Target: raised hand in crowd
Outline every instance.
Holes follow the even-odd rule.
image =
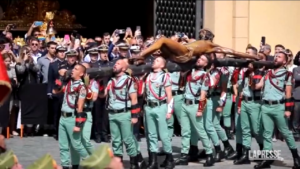
[[[120,37],[116,35],[115,35],[112,37],[113,39],[112,43],[115,44],[119,41]]]
[[[136,37],[141,35],[141,30],[136,30],[134,34],[135,39]]]

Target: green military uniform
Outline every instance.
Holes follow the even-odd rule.
[[[179,123],[180,125],[181,123],[180,116],[181,112],[181,108],[183,101],[183,91],[179,88],[180,72],[171,72],[170,75],[172,83],[172,93],[174,101],[174,112],[177,119]],[[171,139],[174,133],[174,117],[172,116],[171,118],[167,120],[169,132],[169,137],[170,135]]]
[[[235,113],[236,111],[235,121],[236,139],[236,143],[238,143],[242,145],[242,131],[241,124],[240,113],[238,113],[238,104],[240,100],[240,95],[242,91],[243,88],[242,83],[244,76],[244,75],[247,70],[247,68],[243,68],[239,73],[237,85],[238,85],[238,96],[236,96]]]
[[[247,68],[242,68],[244,69],[238,69],[234,71],[238,71],[237,82],[236,81],[238,89],[238,94],[235,99],[235,105],[234,109],[235,113],[235,127],[236,145],[236,152],[227,158],[229,160],[233,160],[237,159],[241,156],[242,150],[242,136],[241,121],[241,117],[239,111],[238,113],[238,108],[240,100],[240,95],[242,91],[243,87],[242,86],[242,81],[244,77],[244,73],[246,72]]]
[[[218,146],[219,144],[219,138],[223,141],[228,140],[226,135],[223,129],[220,124],[220,119],[221,115],[220,112],[216,112],[216,108],[221,105],[219,105],[218,101],[219,103],[221,92],[221,87],[222,83],[227,83],[228,78],[228,74],[222,73],[219,69],[215,69],[209,72],[211,79],[212,80],[213,76],[216,79],[220,79],[215,82],[211,81],[211,84],[214,83],[218,83],[214,85],[216,86],[210,88],[210,96],[208,99],[206,112],[204,113],[205,123],[205,128],[208,134],[212,141],[214,146]]]
[[[182,110],[180,118],[181,120],[181,135],[182,137],[181,142],[182,146],[181,153],[182,153],[181,158],[181,162],[176,164],[183,164],[187,165],[188,154],[191,146],[191,150],[190,158],[197,159],[197,153],[191,153],[194,152],[198,152],[198,137],[201,141],[205,150],[206,154],[211,154],[211,156],[213,152],[212,150],[210,141],[208,136],[204,128],[204,120],[203,116],[196,117],[196,113],[197,115],[200,99],[201,91],[208,91],[209,87],[209,83],[204,83],[206,73],[204,70],[200,70],[192,69],[191,73],[187,77],[187,82],[185,87],[184,100],[181,111]],[[203,165],[208,165],[207,163]]]
[[[284,68],[278,68],[275,73],[274,69],[268,71],[264,78],[264,82],[262,102],[261,110],[263,126],[264,129],[263,134],[263,149],[271,151],[273,149],[272,144],[272,137],[274,129],[274,124],[275,124],[285,140],[288,146],[292,153],[294,164],[293,168],[300,168],[300,159],[298,153],[297,147],[293,136],[292,131],[289,130],[288,125],[288,119],[285,115],[285,111],[291,111],[293,102],[291,98],[286,98],[285,90],[286,86],[292,86],[292,74]],[[259,169],[264,168],[270,168],[271,160],[265,160],[260,163],[253,168]],[[268,153],[267,156],[272,155]]]
[[[136,142],[134,138],[131,120],[131,111],[130,113],[131,101],[129,95],[137,92],[131,77],[125,74],[118,78],[119,79],[113,78],[108,82],[108,106],[109,118],[110,128],[112,140],[112,148],[115,155],[121,157],[123,156],[123,141],[125,145],[127,153],[131,158],[137,156],[137,151]]]
[[[204,123],[206,131],[208,135],[211,139],[215,148],[216,154],[215,158],[216,162],[220,162],[223,157],[222,154],[220,146],[219,139],[223,142],[225,150],[225,156],[228,156],[233,150],[229,142],[226,134],[223,128],[221,127],[220,122],[221,113],[220,112],[216,112],[217,107],[222,106],[223,103],[220,103],[221,89],[223,83],[227,84],[228,76],[228,71],[223,68],[216,68],[207,73],[209,74],[210,82],[210,86],[211,86],[208,93],[208,99],[206,111],[204,113]],[[224,100],[226,99],[225,97]]]
[[[92,114],[93,103],[95,103],[91,100],[94,98],[88,98],[90,99],[85,101],[84,112],[88,113],[87,114],[87,118],[85,123],[83,127],[82,134],[82,143],[83,145],[86,149],[90,156],[92,153],[94,148],[90,141],[91,134],[92,128],[93,119]],[[99,91],[99,85],[96,80],[92,80],[89,85],[87,85],[88,90],[91,90],[87,92],[91,94],[94,93],[98,93]]]
[[[228,78],[229,79],[227,84],[227,88],[226,103],[223,109],[223,121],[227,136],[228,137],[230,137],[231,121],[231,111],[233,102],[232,99],[232,84],[230,79],[232,78],[233,70],[234,72],[234,67],[228,67],[227,69],[229,73]]]
[[[166,119],[167,109],[167,100],[166,102],[167,97],[165,92],[165,88],[171,85],[170,75],[162,71],[157,74],[156,78],[152,78],[154,73],[150,73],[147,78],[146,83],[146,99],[147,103],[144,107],[146,124],[147,124],[147,131],[149,143],[149,148],[150,152],[157,153],[158,151],[157,143],[158,139],[158,133],[163,145],[164,152],[168,153],[172,153],[171,142],[169,133],[166,133],[168,130]],[[161,90],[160,95],[158,94]]]
[[[251,85],[252,87],[252,83],[257,83],[261,80],[257,76],[256,74],[254,81],[251,74],[250,76],[251,72],[247,71],[245,72],[244,72],[242,77],[242,81],[240,85],[242,89],[241,94],[242,96],[238,99],[242,99],[236,104],[240,104],[240,123],[242,134],[242,142],[243,148],[239,147],[237,149],[237,154],[238,158],[234,162],[234,164],[248,164],[250,163],[249,156],[249,151],[251,147],[252,132],[254,134],[256,139],[259,144],[261,151],[263,147],[262,142],[262,136],[261,111],[261,91],[253,90],[252,91]],[[258,71],[264,73],[261,71],[257,70],[256,72]]]
[[[153,74],[153,72],[148,75],[145,83],[146,87],[145,94],[146,92],[146,103],[144,107],[145,116],[144,114],[145,121],[147,140],[149,155],[149,163],[148,168],[157,168],[157,157],[158,149],[157,145],[158,139],[158,135],[161,140],[162,144],[163,150],[166,154],[166,158],[161,166],[167,168],[174,168],[174,162],[172,154],[172,147],[171,142],[170,135],[167,131],[168,131],[168,127],[166,117],[168,110],[167,99],[167,95],[165,91],[165,87],[171,86],[171,79],[169,73],[165,73],[165,71],[161,71]]]
[[[87,94],[85,87],[79,87],[84,85],[81,79],[76,81],[70,81],[66,87],[66,91],[64,95],[62,107],[61,111],[62,113],[59,124],[59,143],[61,162],[62,166],[66,167],[70,165],[70,152],[71,156],[72,165],[79,165],[80,158],[87,158],[88,154],[82,143],[82,128],[80,132],[74,132],[76,113],[75,115],[76,100],[80,98],[86,98]]]
[[[257,92],[252,90],[250,85],[249,87],[249,76],[244,76],[244,80],[242,83],[242,88],[243,86],[242,92],[242,96],[241,111],[240,115],[241,117],[241,121],[242,137],[243,141],[242,142],[243,146],[244,146],[250,149],[251,145],[252,132],[254,134],[256,139],[259,144],[262,144],[262,135],[260,135],[261,129],[262,131],[261,124],[261,100],[260,91]]]
[[[285,86],[292,86],[292,76],[289,76],[286,80],[286,75],[281,75],[287,71],[284,67],[274,72],[274,70],[270,70],[272,75],[278,77],[273,77],[269,74],[265,75],[266,77],[264,78],[265,82],[264,83],[263,95],[262,100],[263,100],[263,104],[261,108],[262,120],[264,129],[263,136],[263,140],[264,150],[272,150],[272,136],[274,129],[274,123],[284,138],[287,144],[290,149],[297,149],[293,136],[292,132],[288,129],[288,119],[284,115],[285,107],[284,103],[285,95]]]

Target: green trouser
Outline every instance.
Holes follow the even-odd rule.
[[[182,119],[181,128],[181,136],[182,134],[181,142],[182,146],[181,153],[186,154],[188,154],[190,147],[190,142],[192,146],[193,145],[197,145],[198,143],[198,139],[199,137],[201,141],[205,150],[206,154],[211,154],[212,150],[209,138],[204,128],[204,121],[203,116],[199,117],[195,117],[198,109],[198,104],[189,105],[183,104],[182,103],[181,121]],[[197,136],[195,137],[190,137],[192,136]]]
[[[236,97],[235,108],[235,131],[236,139],[236,143],[241,144],[243,143],[242,133],[241,122],[241,117],[239,113],[238,112],[238,107],[239,97]]]
[[[258,144],[262,144],[263,143],[262,136],[262,132],[261,113],[261,103],[258,101],[242,101],[241,108],[240,118],[241,122],[242,136],[243,141],[242,142],[243,146],[250,148],[251,148],[252,133],[254,134]]]
[[[168,153],[172,153],[172,149],[171,140],[169,136],[169,133],[167,133],[168,129],[166,117],[167,111],[167,104],[161,104],[161,105],[154,107],[150,107],[146,105],[144,107],[146,126],[147,132],[147,136],[149,143],[149,151],[155,153],[159,152],[158,151],[157,143],[158,141],[158,134],[161,140],[164,152]]]
[[[175,95],[177,96],[173,96],[174,102],[174,113],[180,125],[181,122],[179,121],[181,121],[180,117],[181,112],[181,108],[183,101],[183,95]],[[172,139],[172,137],[174,133],[174,115],[169,119],[167,121],[169,135]]]
[[[59,146],[60,150],[61,166],[69,166],[70,164],[70,153],[71,155],[71,161],[72,165],[79,165],[81,157],[83,160],[89,156],[85,148],[82,143],[82,128],[80,132],[75,132],[73,131],[75,126],[75,115],[74,115],[70,117],[67,117],[61,116],[59,123]]]
[[[219,102],[220,97],[218,96],[212,96],[212,97],[208,99],[206,110],[203,114],[204,119],[204,123],[205,129],[208,135],[212,141],[214,146],[218,146],[220,145],[219,140],[224,141],[228,140],[228,139],[224,130],[221,126],[220,123],[221,112],[216,112],[216,109],[219,105],[218,100]]]
[[[229,128],[231,127],[231,115],[232,103],[233,105],[232,100],[232,96],[231,92],[229,93],[227,93],[226,103],[223,109],[223,119],[224,127]]]
[[[92,125],[93,119],[91,112],[90,111],[85,113],[87,113],[87,119],[83,127],[82,132],[82,143],[85,148],[87,151],[90,156],[92,154],[94,149],[93,145],[92,145],[90,140],[91,136]]]
[[[288,118],[286,118],[284,114],[285,110],[285,105],[283,104],[275,104],[273,105],[263,104],[261,108],[263,126],[264,130],[263,135],[263,140],[264,150],[272,150],[272,137],[274,129],[274,124],[275,124],[285,140],[287,144],[290,149],[295,149],[297,148],[295,142],[292,132],[292,131],[289,130],[288,125]]]
[[[109,110],[108,109],[109,115],[109,120],[110,128],[112,143],[112,147],[113,151],[116,156],[123,156],[123,142],[125,145],[126,149],[128,156],[129,156],[133,157],[137,155],[137,151],[136,144],[133,134],[133,127],[131,121],[131,113],[130,111],[119,113],[115,113]]]

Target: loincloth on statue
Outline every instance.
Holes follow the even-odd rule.
[[[193,48],[185,46],[187,48],[188,52],[186,54],[179,56],[174,56],[172,59],[172,57],[169,59],[177,63],[185,63],[189,61],[193,58],[194,50]]]

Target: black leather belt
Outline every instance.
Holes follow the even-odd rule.
[[[264,105],[265,104],[272,105],[283,104],[284,102],[284,100],[263,100]]]
[[[84,108],[83,111],[86,112],[91,112],[92,110],[92,108]]]
[[[67,117],[71,117],[75,115],[74,113],[70,112],[61,112],[61,116],[62,116],[66,118]]]
[[[196,100],[184,99],[184,103],[187,105],[199,104],[199,100]]]
[[[180,91],[172,91],[172,96],[174,96],[179,95],[184,93],[185,92],[178,90]]]
[[[242,100],[247,102],[250,101],[258,101],[262,99],[259,97],[252,97],[242,96]]]
[[[126,112],[130,110],[130,108],[126,108],[128,109],[123,109],[115,110],[109,109],[109,113],[122,113]]]
[[[167,101],[165,100],[161,101],[154,102],[148,101],[147,100],[146,105],[152,108],[162,105],[167,103]]]

